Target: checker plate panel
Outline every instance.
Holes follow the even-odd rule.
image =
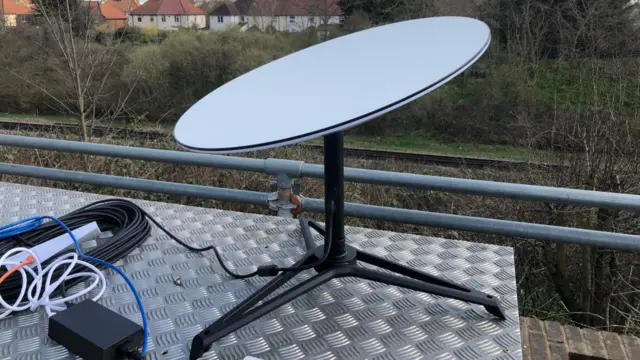
[[[358,248],[501,297],[508,319],[504,321],[495,320],[480,306],[351,278],[333,280],[313,292],[294,301],[217,342],[202,359],[240,359],[248,355],[264,359],[369,359],[373,360],[462,359],[522,359],[513,252],[511,248],[350,227],[347,232],[349,243]],[[187,359],[192,337],[239,302],[266,283],[268,279],[233,280],[217,265],[212,253],[194,254],[181,247],[154,228],[152,235],[144,244],[118,263],[130,276],[141,293],[149,317],[150,333],[148,359]],[[267,216],[143,201],[135,201],[176,235],[194,246],[217,245],[229,267],[240,273],[252,271],[259,265],[273,262],[280,266],[290,266],[303,255],[303,243],[297,221]],[[4,224],[34,215],[61,215],[104,197],[99,195],[0,182],[0,223]],[[18,315],[0,321],[0,359],[75,359],[65,349],[48,339],[44,311]],[[108,286],[101,303],[139,323],[140,317],[133,297],[120,277],[109,270],[107,276]],[[299,275],[292,283],[298,282],[312,275],[311,271]]]

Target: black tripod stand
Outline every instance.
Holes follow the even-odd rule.
[[[358,250],[346,244],[344,233],[344,183],[343,138],[341,133],[324,136],[325,202],[325,215],[328,226],[326,230],[313,220],[300,218],[301,229],[308,253],[291,268],[302,268],[315,264],[314,268],[318,274],[256,306],[275,291],[294,277],[302,270],[286,271],[276,276],[267,284],[193,338],[190,356],[190,360],[197,360],[216,341],[319,286],[335,278],[354,277],[468,302],[481,305],[491,314],[504,320],[505,316],[497,299],[492,296],[427,274],[416,270]],[[325,237],[325,245],[316,246],[312,239],[311,227]],[[357,266],[357,260],[372,265],[400,275],[377,271]]]

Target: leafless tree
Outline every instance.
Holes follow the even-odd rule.
[[[628,103],[640,76],[640,64],[630,56],[639,42],[632,34],[632,9],[615,0],[488,0],[479,15],[491,26],[494,36],[493,58],[518,69],[513,76],[521,76],[519,83],[533,85],[543,74],[547,82],[544,93],[545,118],[536,123],[531,140],[532,160],[554,163],[553,170],[539,172],[537,165],[529,171],[530,177],[521,181],[564,187],[620,193],[640,193],[640,148],[636,145],[640,134],[640,113]],[[640,333],[640,277],[636,275],[640,260],[637,256],[602,248],[549,243],[537,244],[529,248],[531,261],[537,265],[527,271],[521,289],[528,289],[523,299],[529,315],[573,322],[578,325],[627,333]],[[576,206],[545,204],[532,204],[528,221],[543,221],[553,225],[575,227],[614,232],[637,233],[640,229],[640,217],[635,213],[606,209],[588,209]],[[571,87],[569,99],[559,99],[568,93],[566,86]],[[538,151],[542,145],[547,150],[542,157]],[[534,285],[530,284],[532,277],[536,278]],[[530,86],[538,91],[543,88]]]
[[[401,20],[416,19],[435,15],[434,0],[398,0],[390,5],[386,11],[390,12],[394,19]]]
[[[251,2],[249,9],[249,16],[251,16],[256,23],[257,26],[264,31],[273,28],[273,31],[276,31],[279,19],[277,17],[277,11],[280,5],[280,0],[252,0],[254,1],[245,0]]]
[[[76,2],[72,0],[60,0],[52,6],[51,0],[35,0],[38,11],[41,34],[38,38],[38,43],[33,45],[38,47],[37,59],[43,66],[43,71],[58,74],[61,80],[56,89],[45,86],[39,79],[41,72],[27,73],[24,69],[4,67],[7,71],[23,81],[37,88],[49,97],[56,112],[63,114],[77,120],[81,130],[80,137],[84,142],[91,138],[91,130],[94,124],[116,118],[122,115],[136,79],[129,79],[115,87],[113,79],[120,75],[115,71],[123,59],[122,38],[109,33],[102,33],[95,31],[96,19],[95,14],[89,7],[89,2]],[[10,54],[3,53],[4,63],[8,63],[7,58]]]

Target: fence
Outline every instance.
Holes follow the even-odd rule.
[[[625,234],[467,216],[454,215],[353,203],[345,203],[345,212],[347,216],[499,235],[575,244],[635,252],[640,251],[640,236]],[[640,213],[640,195],[610,193],[510,183],[452,178],[352,168],[345,168],[345,181],[401,187],[533,201],[625,210]],[[257,159],[130,147],[9,135],[0,134],[0,145],[25,148],[56,151],[169,163],[258,172],[292,178],[312,177],[321,179],[324,175],[323,166],[291,160],[275,159]],[[267,206],[272,198],[269,193],[194,185],[47,168],[32,166],[0,163],[0,174],[13,175],[125,189]],[[324,213],[324,202],[320,199],[302,198],[303,211]]]

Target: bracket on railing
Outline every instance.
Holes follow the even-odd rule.
[[[268,196],[269,209],[277,212],[277,216],[284,217],[295,217],[301,213],[302,209],[302,204],[299,193],[300,193],[300,183],[285,174],[279,174],[276,181],[271,181],[270,186],[272,192]]]

